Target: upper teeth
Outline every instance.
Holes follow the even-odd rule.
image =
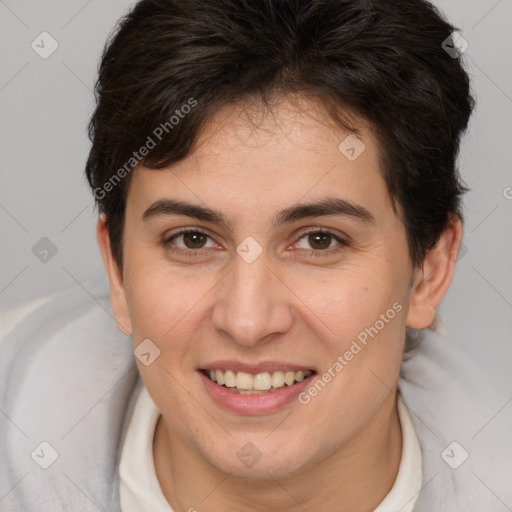
[[[230,370],[224,370],[217,369],[213,370],[207,370],[211,380],[227,387],[245,390],[260,390],[264,391],[284,387],[284,385],[292,385],[296,382],[300,382],[313,373],[310,371],[276,371],[271,373],[267,372],[261,373],[254,375],[244,372],[234,372]]]

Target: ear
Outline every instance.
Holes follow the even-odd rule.
[[[452,215],[449,220],[438,242],[427,254],[421,268],[416,269],[411,292],[411,300],[406,323],[407,326],[416,329],[423,329],[431,326],[435,318],[436,310],[447,291],[451,283],[455,269],[456,261],[462,239],[462,223],[458,215]]]
[[[110,238],[106,221],[106,217],[103,213],[98,219],[96,232],[97,239],[108,278],[110,290],[110,300],[116,323],[119,330],[126,335],[132,335],[132,326],[126,299],[122,273],[112,253]]]

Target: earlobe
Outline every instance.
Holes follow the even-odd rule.
[[[462,237],[462,224],[460,218],[456,215],[452,215],[438,242],[427,254],[421,267],[415,271],[411,295],[411,300],[406,323],[407,326],[416,329],[423,329],[431,326],[435,318],[436,310],[450,285],[454,274],[457,256],[461,245]]]
[[[106,216],[103,214],[98,218],[96,231],[98,243],[109,282],[110,292],[110,301],[116,323],[118,328],[123,334],[132,335],[132,327],[128,309],[122,273],[112,253],[110,238],[106,221]]]

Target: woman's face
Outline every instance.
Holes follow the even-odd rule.
[[[354,443],[363,432],[377,428],[394,403],[394,392],[399,374],[413,276],[404,226],[394,210],[381,174],[376,140],[366,128],[358,138],[318,121],[322,113],[309,102],[307,114],[285,100],[270,115],[254,106],[251,124],[239,108],[225,108],[213,119],[192,156],[164,170],[135,169],[128,192],[123,243],[124,260],[123,281],[126,319],[139,357],[137,364],[146,387],[163,416],[165,430],[218,470],[244,477],[283,477],[309,468]],[[220,370],[220,384],[209,379],[209,370]],[[255,394],[225,385],[262,388]],[[176,214],[176,203],[191,206]],[[123,306],[114,305],[120,319]],[[331,214],[321,210],[329,203]],[[203,209],[216,213],[203,216]]]

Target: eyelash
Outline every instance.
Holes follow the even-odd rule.
[[[324,257],[338,252],[349,245],[347,241],[341,238],[332,232],[331,231],[315,228],[305,232],[302,232],[297,240],[298,241],[308,235],[315,234],[320,234],[332,237],[339,244],[335,249],[317,250],[313,250],[309,251],[309,257]],[[211,239],[210,235],[206,231],[199,228],[194,228],[192,229],[185,229],[178,232],[163,240],[163,244],[168,250],[190,258],[198,256],[202,249],[191,250],[193,249],[177,249],[171,246],[172,240],[184,234],[202,234]]]

